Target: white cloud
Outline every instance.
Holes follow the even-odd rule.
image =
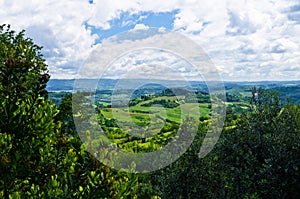
[[[150,27],[143,24],[136,24],[134,28],[134,30],[140,30],[147,29]]]
[[[86,2],[80,0],[70,1],[64,1],[50,0],[44,1],[30,0],[28,1],[13,0],[9,1],[1,1],[0,5],[2,12],[0,12],[1,23],[11,24],[13,29],[19,31],[23,29],[27,30],[26,34],[34,40],[38,44],[44,46],[43,53],[49,66],[50,72],[55,78],[62,73],[68,76],[68,74],[72,75],[75,70],[59,70],[59,68],[63,69],[66,67],[78,67],[81,62],[88,56],[95,39],[95,35],[92,35],[90,30],[85,30],[84,22],[89,19],[91,6]]]
[[[184,1],[178,0],[155,1],[151,0],[114,0],[110,1],[104,0],[93,0],[94,4],[90,4],[86,1],[80,0],[67,1],[49,0],[45,1],[31,0],[26,1],[16,0],[5,1],[1,0],[0,5],[1,9],[0,14],[1,23],[9,23],[18,31],[22,29],[28,30],[27,34],[39,44],[44,46],[43,52],[46,57],[49,68],[54,77],[71,77],[75,74],[76,70],[95,47],[95,41],[100,35],[93,35],[90,29],[85,27],[85,23],[106,30],[112,28],[111,20],[120,19],[122,13],[137,14],[144,12],[167,12],[178,10],[173,24],[174,30],[189,37],[202,46],[217,66],[225,80],[239,80],[277,79],[279,78],[300,79],[295,70],[300,67],[299,55],[300,51],[300,16],[299,1],[293,0],[244,0],[240,1],[232,0],[188,0]],[[135,28],[148,28],[146,23],[140,24],[141,17],[135,21],[122,21],[122,26],[135,23]]]
[[[297,36],[298,30],[295,23],[289,20],[286,11],[296,2],[288,1],[234,1],[228,0],[226,1],[211,1],[212,6],[208,7],[209,3],[201,1],[202,9],[196,5],[192,8],[189,6],[183,6],[180,10],[175,21],[175,29],[183,33],[199,43],[214,61],[225,79],[230,80],[240,80],[275,79],[279,77],[268,72],[272,70],[282,69],[290,65],[287,60],[294,56],[293,52],[299,52],[299,36]],[[242,74],[235,70],[235,66],[239,66],[244,67],[243,71],[252,71],[255,76],[250,78],[247,72]],[[290,79],[299,79],[296,73]],[[192,34],[196,31],[200,31],[200,34]],[[267,71],[269,75],[261,74]],[[265,65],[271,66],[267,69]],[[241,60],[247,60],[242,63]],[[207,22],[206,26],[202,25]]]
[[[190,79],[203,81],[202,76],[208,80],[220,80],[214,75],[210,75],[216,72],[215,69],[204,52],[191,40],[178,33],[177,34],[170,32],[161,32],[157,29],[158,34],[153,34],[153,29],[137,29],[129,32],[125,35],[119,35],[113,38],[104,41],[92,54],[80,70],[78,78],[123,78],[154,79],[179,79]]]

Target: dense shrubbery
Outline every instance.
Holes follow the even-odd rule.
[[[16,33],[10,30],[9,26],[0,26],[0,149],[0,198],[119,198],[136,198],[137,177],[129,174],[114,171],[97,161],[87,153],[76,134],[72,119],[71,102],[69,96],[63,100],[59,111],[51,101],[47,100],[47,93],[44,89],[50,76],[47,73],[47,68],[40,52],[41,48],[35,45],[31,40],[24,37],[24,32]]]
[[[154,105],[160,105],[166,108],[174,108],[179,106],[180,104],[174,101],[163,99],[159,100],[154,100],[148,103],[143,104],[140,106],[149,107],[150,107]]]
[[[278,93],[253,89],[252,110],[239,116],[234,115],[234,125],[229,128],[232,123],[232,117],[228,122],[214,150],[203,159],[198,159],[198,154],[204,134],[207,128],[207,123],[201,121],[197,137],[190,148],[178,161],[167,167],[161,170],[148,175],[143,179],[151,185],[151,188],[140,187],[141,190],[147,190],[147,193],[154,193],[158,194],[163,198],[299,198],[300,194],[300,178],[299,174],[300,164],[300,106],[291,104],[283,105],[280,102]]]

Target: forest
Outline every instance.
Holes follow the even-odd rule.
[[[170,90],[134,97],[128,103],[114,106],[106,101],[96,101],[94,108],[96,118],[92,122],[85,117],[89,108],[89,93],[50,93],[45,89],[50,78],[47,64],[41,52],[42,47],[35,44],[33,40],[25,36],[25,31],[15,32],[7,25],[0,25],[0,32],[0,198],[8,199],[29,198],[147,198],[151,199],[170,198],[300,198],[300,114],[299,97],[293,87],[286,88],[266,89],[254,84],[246,96],[241,93],[226,93],[226,117],[221,135],[212,151],[204,157],[199,158],[199,151],[212,120],[211,109],[212,98],[205,92],[176,96]],[[135,172],[135,162],[129,162],[130,167],[119,171],[99,161],[99,156],[109,159],[113,151],[103,150],[108,142],[126,151],[136,154],[147,153],[161,150],[178,138],[178,131],[185,131],[189,125],[194,125],[196,134],[188,148],[177,160],[163,168],[149,172]],[[85,131],[85,140],[81,139],[78,129],[78,120],[89,129]],[[293,94],[293,99],[286,99],[281,95],[288,92]],[[103,133],[98,137],[97,126],[101,126]],[[194,111],[200,111],[200,115],[194,114]],[[103,147],[97,152],[99,144]],[[94,155],[89,151],[97,151]],[[104,95],[111,95],[107,91]]]

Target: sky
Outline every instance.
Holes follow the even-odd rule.
[[[170,31],[190,39],[202,48],[203,52],[210,58],[222,80],[227,81],[300,80],[300,0],[294,0],[167,0],[158,1],[152,0],[74,0],[70,1],[56,0],[47,0],[43,1],[37,0],[0,0],[0,24],[10,24],[15,31],[26,30],[26,36],[31,38],[39,45],[43,46],[42,52],[47,63],[52,78],[78,78],[79,71],[96,52],[100,52],[106,55],[94,56],[103,59],[110,59],[113,63],[108,72],[115,74],[114,70],[119,71],[118,66],[129,64],[133,67],[140,68],[144,70],[156,70],[167,78],[169,70],[161,70],[171,67],[170,63],[177,63],[175,73],[186,72],[188,67],[189,75],[194,75],[190,65],[179,59],[171,53],[161,53],[161,51],[141,50],[140,57],[135,57],[138,51],[128,53],[122,57],[115,60],[109,53],[113,51],[116,44],[112,45],[110,50],[105,52],[100,49],[122,33],[134,30],[147,30],[151,28]],[[157,38],[158,31],[154,31],[145,38],[136,38],[141,48],[145,39]],[[172,45],[177,41],[169,37]],[[188,46],[183,48],[188,50]]]

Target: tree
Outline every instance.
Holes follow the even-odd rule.
[[[45,90],[46,84],[50,77],[47,71],[47,67],[40,51],[41,47],[35,45],[31,39],[24,37],[24,30],[17,34],[14,31],[10,30],[10,26],[1,25],[0,30],[0,98],[4,100],[2,104],[1,109],[5,114],[1,116],[0,128],[6,130],[6,132],[13,132],[15,126],[12,124],[13,114],[19,106],[17,104],[31,97],[33,101],[40,97],[47,97],[47,91]]]
[[[141,192],[149,193],[154,192],[164,198],[299,198],[300,194],[300,178],[299,174],[300,164],[300,109],[299,105],[291,104],[285,105],[279,100],[277,92],[263,90],[254,88],[251,101],[252,105],[252,109],[240,115],[235,115],[236,118],[233,126],[233,117],[229,115],[226,126],[231,128],[224,128],[220,138],[212,151],[205,157],[201,159],[197,155],[207,128],[204,122],[200,122],[198,133],[191,146],[177,161],[165,168],[142,177],[145,185],[150,182],[152,186],[141,187]]]
[[[114,171],[100,163],[87,152],[78,137],[66,131],[61,131],[61,123],[65,122],[64,130],[71,125],[65,123],[72,122],[71,117],[70,97],[66,98],[61,106],[61,112],[57,115],[59,111],[53,103],[47,99],[46,83],[50,77],[47,73],[47,67],[40,51],[41,47],[34,44],[32,40],[25,37],[23,31],[16,33],[7,26],[3,24],[0,28],[0,149],[0,198],[93,198],[117,198],[126,197],[135,198],[137,186],[137,177],[132,175]]]
[[[34,44],[32,40],[24,37],[24,31],[16,33],[10,29],[10,26],[2,25],[0,28],[0,127],[0,138],[2,147],[1,158],[0,190],[4,190],[0,194],[9,199],[9,193],[23,188],[18,187],[19,182],[23,183],[24,181],[32,183],[45,183],[46,179],[46,174],[51,175],[56,166],[47,161],[55,158],[56,135],[58,130],[58,125],[54,122],[53,117],[57,112],[54,105],[50,101],[46,100],[47,94],[45,89],[46,84],[50,77],[47,73],[47,67],[42,58],[41,48]]]
[[[236,128],[227,128],[222,134],[221,141],[217,147],[218,155],[220,161],[224,172],[224,182],[226,187],[225,191],[228,197],[233,198],[237,197],[254,198],[298,198],[300,194],[299,191],[300,184],[299,177],[300,161],[299,163],[300,145],[300,130],[299,126],[300,118],[299,119],[300,109],[298,105],[283,105],[279,99],[279,93],[272,91],[268,91],[254,88],[252,94],[252,111],[241,115]]]

